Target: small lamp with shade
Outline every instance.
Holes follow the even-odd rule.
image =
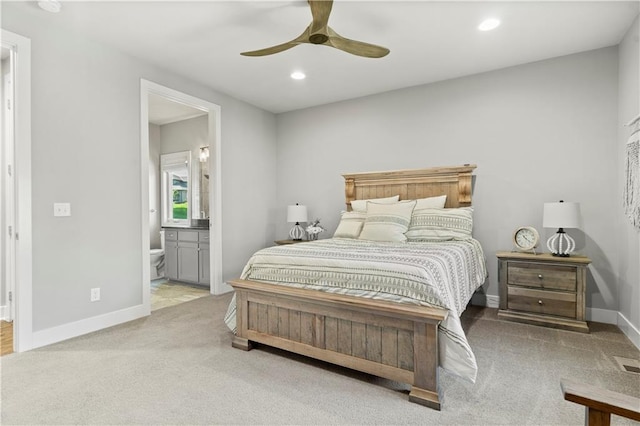
[[[573,202],[565,202],[561,200],[558,202],[544,203],[543,218],[543,227],[548,228],[558,228],[558,231],[547,240],[547,247],[554,256],[569,257],[575,248],[575,241],[564,230],[564,228],[579,228],[580,204]]]
[[[289,233],[290,238],[295,241],[300,241],[305,236],[305,232],[304,228],[300,224],[300,222],[307,222],[307,210],[306,206],[304,206],[297,204],[288,206],[287,213],[287,222],[291,223],[295,222],[295,225],[291,229]]]

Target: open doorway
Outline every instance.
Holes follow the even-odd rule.
[[[220,106],[142,79],[141,84],[141,144],[143,183],[142,233],[143,237],[143,302],[151,311],[193,299],[208,294],[220,294],[222,290],[221,254],[220,157]]]
[[[210,275],[206,266],[209,262],[209,230],[210,222],[209,177],[208,112],[172,100],[150,92],[148,97],[149,111],[149,163],[150,273],[151,311],[186,302],[210,294]]]

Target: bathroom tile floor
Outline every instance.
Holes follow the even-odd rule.
[[[179,304],[209,295],[210,291],[209,288],[200,286],[181,283],[172,282],[162,278],[151,281],[151,311]]]

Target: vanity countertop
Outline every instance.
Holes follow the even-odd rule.
[[[206,230],[210,228],[210,219],[190,219],[190,226],[177,226],[179,225],[174,226],[168,225],[170,226],[162,226],[163,229],[179,229],[186,230],[190,229],[195,230]]]
[[[210,226],[163,226],[162,229],[167,229],[186,230],[208,230]]]

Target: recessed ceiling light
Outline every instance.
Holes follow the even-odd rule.
[[[42,9],[44,10],[52,13],[56,13],[60,12],[61,8],[61,3],[57,0],[42,0],[38,2],[38,6]]]
[[[496,28],[501,24],[500,20],[494,18],[490,18],[485,20],[477,27],[481,31],[488,31],[492,30]]]
[[[302,80],[306,78],[306,76],[303,72],[299,71],[295,71],[290,75],[292,79],[298,80]]]

